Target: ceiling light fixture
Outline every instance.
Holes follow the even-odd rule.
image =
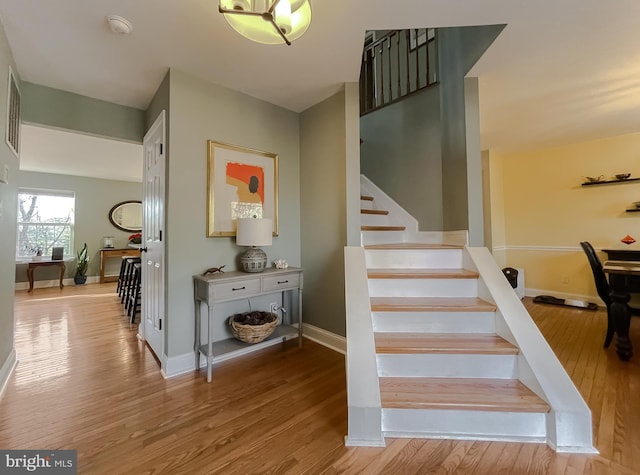
[[[129,34],[133,30],[133,26],[131,22],[124,18],[120,16],[114,15],[110,15],[106,17],[108,25],[112,32],[120,34]]]
[[[291,45],[291,42],[301,37],[307,30],[311,21],[311,9],[309,0],[219,0],[219,11],[224,17],[228,24],[240,34],[253,41],[265,44],[284,44]]]

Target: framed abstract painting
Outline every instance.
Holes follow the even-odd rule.
[[[274,237],[278,235],[278,154],[259,151],[233,145],[207,140],[208,165],[207,170],[208,196],[207,207],[207,237],[236,236],[236,219],[246,217],[268,218],[272,220]]]

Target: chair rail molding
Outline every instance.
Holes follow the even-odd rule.
[[[554,252],[583,252],[579,245],[577,246],[547,246],[525,245],[506,245],[502,246],[496,246],[492,247],[492,252],[501,251],[508,251],[512,250],[523,251]],[[604,248],[600,247],[598,248],[594,248],[598,251],[600,251]]]

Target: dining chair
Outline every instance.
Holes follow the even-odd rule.
[[[610,308],[611,304],[610,291],[608,282],[601,263],[593,247],[588,241],[580,242],[581,246],[587,256],[594,278],[597,292],[599,296],[606,305],[607,313],[607,329],[604,344],[604,348],[608,348],[613,338],[615,331],[615,326]],[[640,308],[629,305],[631,315],[640,315]]]

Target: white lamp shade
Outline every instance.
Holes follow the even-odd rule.
[[[271,219],[249,218],[238,218],[237,221],[236,240],[236,244],[240,246],[268,246],[272,245],[272,233],[273,231]]]

